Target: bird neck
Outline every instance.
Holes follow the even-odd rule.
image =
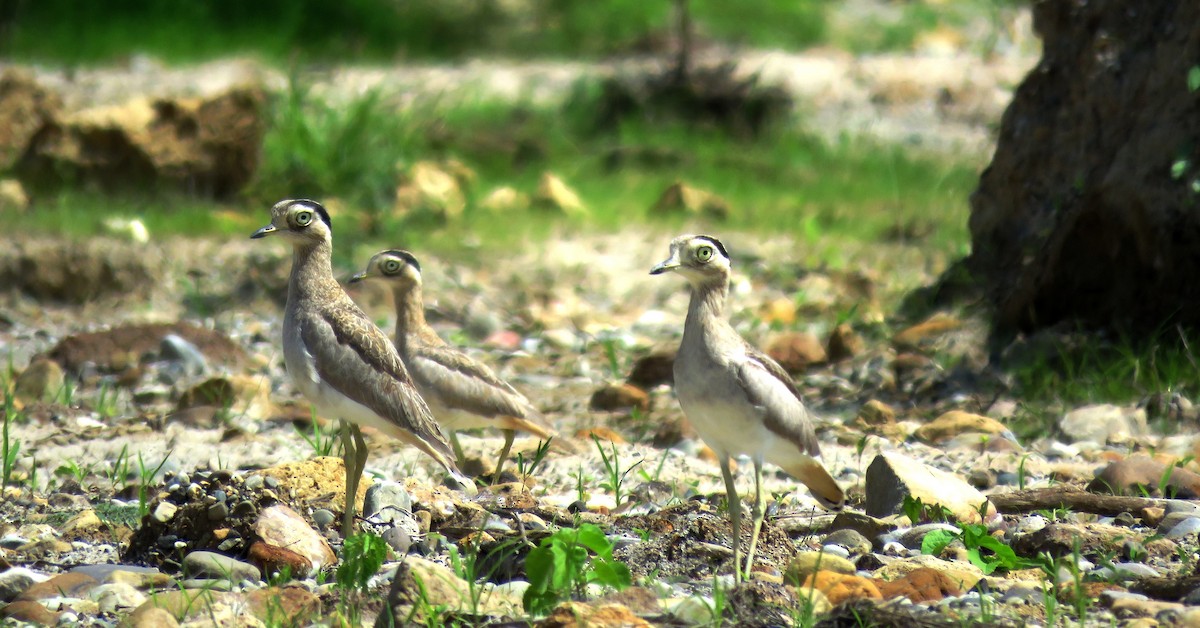
[[[323,241],[313,244],[306,244],[294,246],[293,263],[289,281],[289,297],[293,295],[298,298],[306,298],[325,292],[338,285],[332,274],[332,254],[330,241]]]
[[[686,328],[701,325],[706,321],[723,319],[723,312],[729,285],[728,278],[723,278],[711,281],[693,285],[686,321]]]
[[[427,341],[430,335],[437,337],[426,321],[424,309],[422,288],[419,284],[401,287],[394,287],[393,292],[394,302],[397,314],[395,336],[398,343],[406,343],[410,335],[416,335]]]

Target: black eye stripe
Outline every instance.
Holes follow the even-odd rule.
[[[702,239],[711,243],[724,257],[728,259],[729,255],[724,246],[719,240],[714,237],[705,235],[697,235],[696,239]]]
[[[317,214],[331,232],[332,232],[332,222],[326,209],[318,202],[308,199],[298,199],[292,205],[298,205],[311,210]]]
[[[414,267],[419,273],[421,270],[421,266],[415,257],[407,251],[395,249],[386,251],[382,253],[402,259],[406,263]]]

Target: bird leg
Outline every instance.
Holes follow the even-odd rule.
[[[734,555],[734,570],[735,582],[740,582],[742,578],[741,570],[740,533],[741,514],[739,498],[730,466],[730,458],[726,455],[721,455],[721,469],[726,487],[727,497],[727,503],[732,529],[731,543]]]
[[[456,465],[461,468],[465,466],[465,456],[461,445],[457,436],[457,431],[453,430],[446,430],[449,434],[449,439],[456,458]]]
[[[357,497],[357,488],[365,471],[365,466],[368,458],[369,452],[365,438],[362,433],[361,428],[357,425],[351,425],[351,431],[356,443],[356,472],[355,491],[354,496]]]
[[[352,534],[353,528],[355,501],[358,480],[357,475],[357,455],[354,438],[351,433],[351,425],[345,421],[340,421],[340,432],[343,445],[343,460],[346,478],[345,485],[346,493],[342,524],[343,540]]]
[[[515,438],[515,430],[507,429],[502,431],[505,437],[505,443],[498,458],[492,482],[496,485],[500,480],[502,468],[511,450],[513,442]]]
[[[764,519],[763,498],[761,487],[762,473],[762,462],[757,456],[754,460],[755,480],[755,499],[752,514],[753,523],[751,540],[745,569],[745,573],[748,579],[752,569],[752,565],[755,558],[756,547],[760,534]]]

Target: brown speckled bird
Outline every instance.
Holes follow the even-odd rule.
[[[293,245],[293,257],[283,327],[283,347],[287,371],[298,390],[326,417],[340,419],[346,471],[346,502],[342,525],[343,536],[352,533],[356,492],[369,453],[359,425],[369,426],[420,449],[441,465],[468,492],[475,492],[474,484],[457,469],[448,440],[419,394],[402,360],[387,336],[357,306],[333,277],[331,264],[332,230],[328,213],[319,203],[309,200],[285,200],[273,205],[271,223],[255,232],[251,238],[281,235]]]
[[[718,454],[726,489],[732,526],[736,578],[749,574],[763,520],[761,480],[763,460],[775,464],[807,486],[823,507],[839,509],[844,501],[844,493],[820,462],[820,452],[810,413],[806,409],[793,382],[780,365],[745,341],[732,327],[723,314],[730,278],[730,261],[724,245],[714,237],[700,235],[683,235],[671,241],[669,258],[652,268],[651,275],[671,271],[683,276],[691,285],[691,297],[680,348],[674,363],[674,386],[682,409],[703,440]],[[730,465],[731,457],[744,454],[751,456],[755,470],[755,496],[751,542],[744,573],[740,564],[741,507]]]
[[[500,378],[487,366],[476,361],[444,341],[425,320],[422,277],[420,264],[411,253],[401,250],[385,250],[373,256],[363,272],[353,277],[351,282],[373,279],[384,281],[391,288],[397,313],[395,344],[421,395],[429,404],[435,417],[450,434],[459,462],[463,464],[463,455],[455,434],[456,430],[489,427],[501,428],[506,439],[495,468],[494,478],[499,478],[503,464],[510,452],[516,431],[528,432],[541,439],[550,439],[555,433],[526,397]]]

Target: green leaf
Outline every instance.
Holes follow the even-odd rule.
[[[530,590],[545,591],[550,584],[554,569],[554,554],[547,545],[530,550],[525,561],[526,575],[530,585]]]
[[[598,555],[606,559],[611,557],[612,549],[612,545],[603,532],[596,524],[584,524],[579,527],[577,541]]]
[[[925,535],[922,540],[921,553],[928,555],[938,555],[952,542],[960,536],[947,530],[933,530]]]
[[[1200,89],[1200,66],[1192,66],[1189,70],[1187,76],[1187,84],[1190,92],[1194,92]]]
[[[615,589],[619,591],[631,585],[632,581],[631,574],[627,565],[623,562],[612,560],[598,560],[593,563],[593,569],[589,580]]]

